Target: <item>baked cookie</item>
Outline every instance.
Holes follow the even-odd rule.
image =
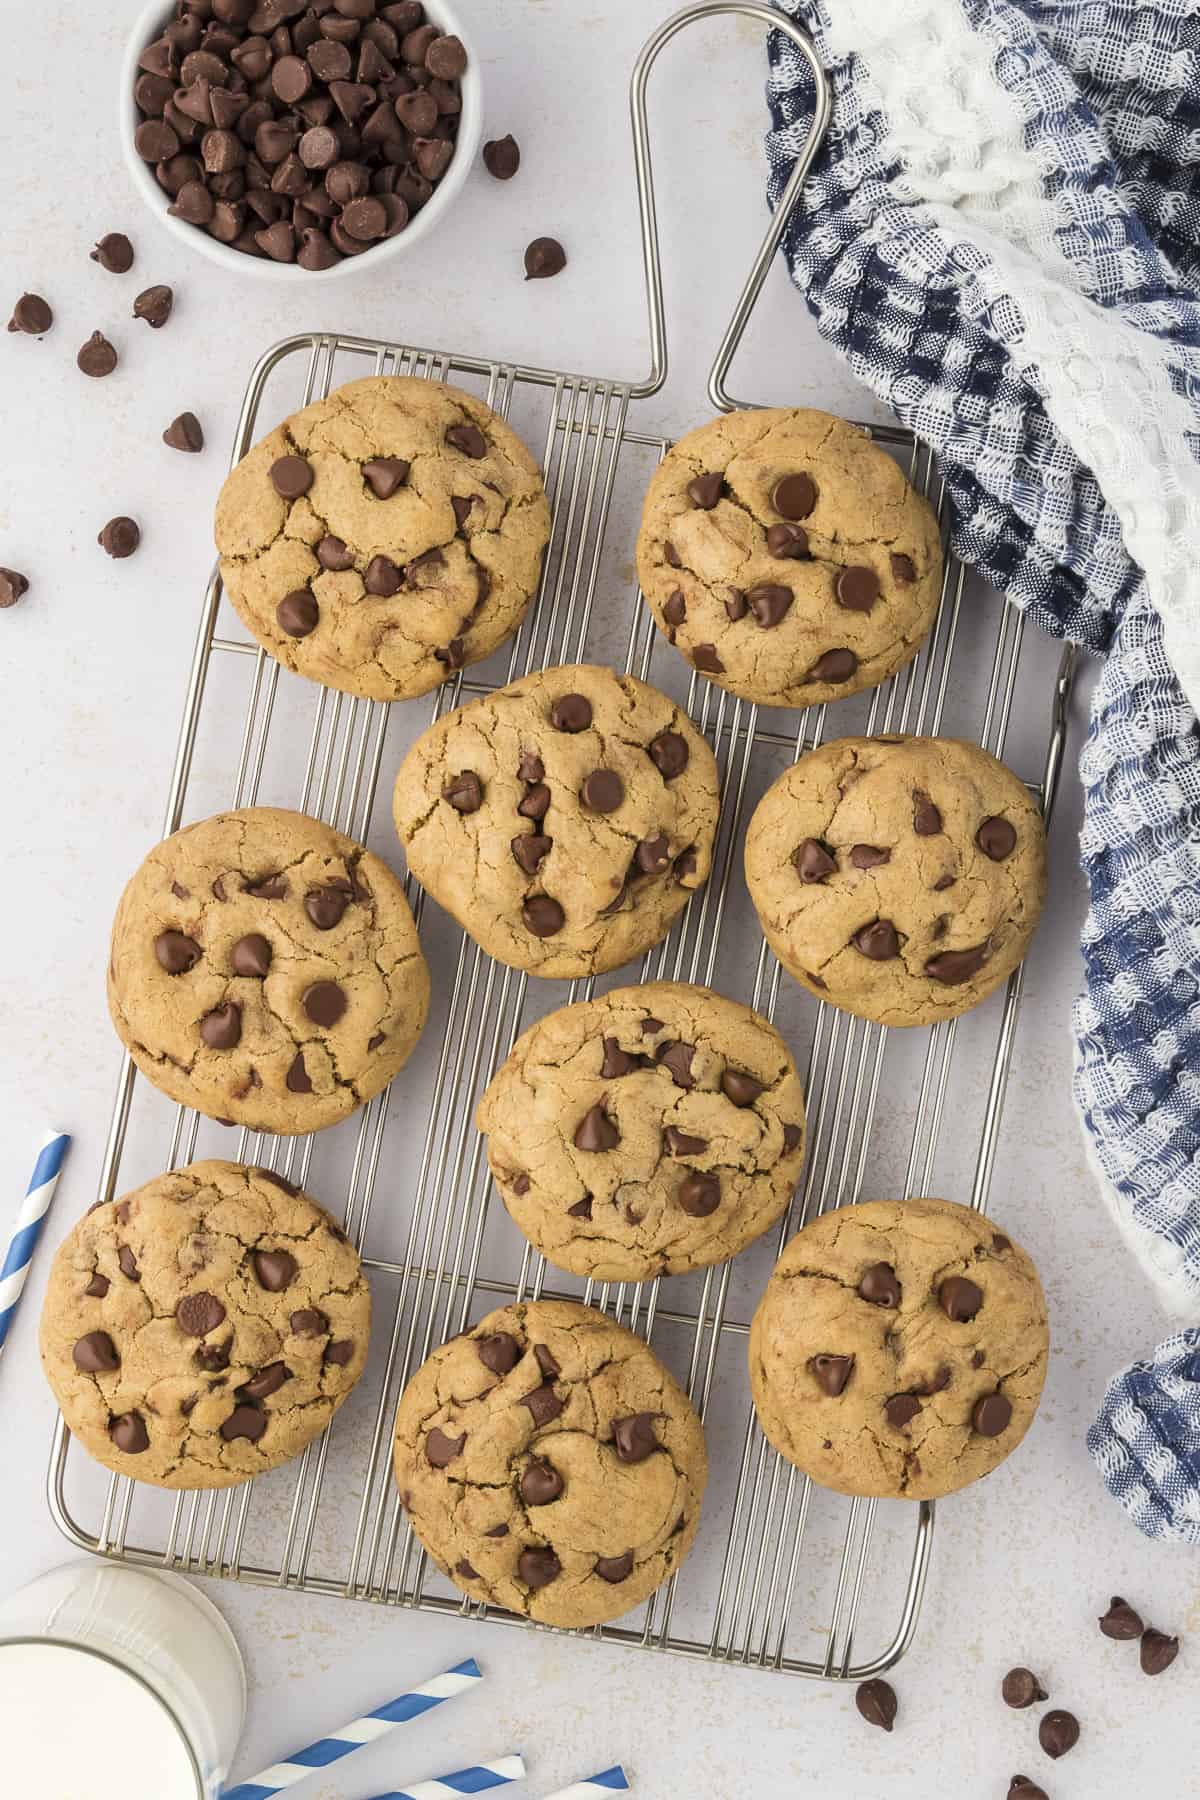
[[[378,1093],[405,1063],[425,1022],[431,983],[402,885],[385,863],[339,832],[302,814],[265,807],[220,814],[179,831],[153,848],[122,894],[113,929],[107,996],[115,1029],[142,1073],[171,1098],[226,1122],[281,1134],[306,1133],[337,1122]]]
[[[531,1244],[561,1269],[606,1281],[638,1281],[715,1264],[734,1256],[782,1216],[802,1166],[805,1116],[802,1089],[788,1048],[772,1025],[749,1008],[701,987],[665,981],[618,989],[554,1012],[524,1032],[480,1101],[476,1124],[488,1138],[488,1162],[508,1210]]]
[[[518,628],[538,584],[551,519],[537,464],[515,434],[485,403],[440,381],[377,375],[348,384],[291,417],[255,446],[228,476],[218,500],[215,531],[223,584],[241,619],[260,644],[286,667],[333,688],[383,701],[419,695],[489,654]]]
[[[364,1372],[369,1340],[370,1294],[357,1252],[325,1211],[290,1182],[271,1172],[213,1159],[163,1174],[122,1198],[93,1208],[76,1223],[55,1254],[41,1318],[40,1341],[44,1370],[71,1432],[97,1461],[119,1474],[167,1488],[221,1488],[276,1467],[298,1454],[327,1424]]]
[[[771,786],[751,817],[745,845],[745,877],[765,935],[780,962],[804,986],[841,1009],[890,1026],[921,1026],[954,1017],[981,1002],[1005,980],[1025,955],[1043,904],[1046,881],[1045,833],[1040,811],[1024,784],[996,758],[972,743],[940,738],[837,739],[802,757]]]
[[[490,955],[504,963],[544,977],[577,977],[617,968],[662,940],[689,897],[708,877],[720,801],[715,758],[701,734],[669,697],[635,678],[597,666],[575,665],[535,673],[452,712],[419,737],[401,764],[395,787],[393,816],[413,874]]]
[[[636,554],[640,584],[660,629],[696,669],[727,690],[762,705],[798,708],[842,697],[881,682],[913,658],[931,628],[941,591],[942,557],[937,519],[892,458],[857,427],[821,411],[784,408],[735,412],[684,436],[658,466],[647,492]]]
[[[395,1426],[394,1473],[415,1534],[445,1575],[471,1597],[548,1624],[580,1628],[616,1618],[644,1601],[683,1561],[695,1537],[708,1467],[701,1424],[685,1393],[644,1342],[603,1314],[572,1302],[530,1301],[500,1309],[436,1351],[414,1375],[400,1399]]]
[[[1018,1446],[1034,1417],[1044,1381],[1049,1345],[1045,1300],[1035,1267],[1026,1253],[982,1215],[938,1198],[871,1202],[824,1214],[802,1229],[783,1252],[752,1322],[749,1350],[752,1393],[761,1428],[778,1452],[821,1485],[845,1494],[919,1500],[939,1498],[988,1474]]]

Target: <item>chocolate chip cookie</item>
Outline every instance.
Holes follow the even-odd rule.
[[[554,1626],[582,1627],[617,1618],[642,1602],[681,1564],[695,1537],[708,1467],[701,1424],[685,1393],[644,1342],[600,1312],[569,1302],[533,1301],[502,1308],[436,1351],[414,1375],[401,1397],[395,1427],[394,1470],[414,1532],[444,1574],[471,1597]]]
[[[749,1355],[753,1399],[764,1434],[782,1455],[821,1485],[851,1495],[930,1500],[950,1493],[988,1474],[1019,1445],[1036,1412],[1047,1366],[1049,1340],[1044,1296],[1033,1261],[1004,1232],[976,1212],[941,1199],[871,1202],[827,1213],[806,1226],[786,1247],[751,1324]]]
[[[378,1093],[405,1063],[422,1029],[429,1003],[429,976],[402,885],[381,860],[326,824],[294,812],[253,807],[216,816],[178,832],[153,849],[124,891],[114,923],[108,983],[109,1008],[118,1034],[146,1078],[174,1099],[224,1121],[281,1134],[305,1133],[336,1123]]]
[[[662,939],[688,898],[708,878],[719,804],[716,759],[688,717],[664,694],[631,676],[577,664],[535,673],[461,708],[432,726],[412,747],[400,768],[393,799],[396,828],[415,876],[492,957],[543,977],[579,977],[620,967]]]
[[[367,1359],[371,1297],[356,1251],[330,1217],[293,1183],[271,1172],[213,1159],[163,1174],[122,1198],[93,1208],[73,1227],[56,1254],[40,1321],[42,1365],[71,1431],[95,1459],[117,1473],[167,1488],[221,1488],[285,1463],[322,1431],[361,1376]]]
[[[1045,834],[1041,813],[1024,784],[998,760],[974,744],[949,738],[838,739],[808,754],[779,777],[760,802],[747,829],[745,875],[764,933],[781,963],[804,986],[843,1010],[891,1026],[922,1026],[956,1016],[981,1002],[1008,977],[1025,955],[1042,908],[1046,882]]]
[[[802,1166],[805,1116],[801,1086],[788,1047],[767,1019],[707,989],[672,981],[614,990],[547,1015],[523,1035],[483,1096],[476,1121],[488,1138],[488,1161],[507,1208],[523,1233],[551,1262],[575,1274],[607,1281],[638,1281],[715,1264],[735,1255],[783,1214]]]
[[[348,384],[290,418],[254,447],[226,480],[217,504],[216,538],[224,587],[245,625],[268,652],[288,668],[333,688],[383,701],[419,695],[489,654],[516,630],[536,589],[551,522],[537,464],[511,429],[483,402],[446,384],[408,377],[376,376]]]
[[[740,412],[721,417],[683,437],[657,468],[646,497],[637,553],[639,581],[659,627],[694,667],[719,685],[758,704],[780,707],[810,706],[876,685],[912,659],[930,630],[941,593],[942,557],[936,517],[893,460],[860,429],[822,411],[783,408]]]

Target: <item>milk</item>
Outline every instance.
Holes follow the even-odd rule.
[[[245,1716],[245,1675],[236,1643],[218,1612],[199,1591],[177,1576],[158,1571],[147,1573],[95,1560],[66,1565],[40,1578],[0,1607],[0,1792],[33,1800],[216,1800],[233,1758]]]

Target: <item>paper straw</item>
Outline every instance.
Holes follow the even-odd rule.
[[[0,1348],[4,1344],[27,1276],[70,1140],[69,1135],[48,1130],[44,1136],[24,1200],[16,1216],[0,1271]]]
[[[348,1754],[475,1685],[482,1677],[477,1661],[470,1659],[296,1752],[235,1787],[222,1790],[221,1800],[267,1800]],[[476,1792],[472,1789],[437,1789],[437,1792]]]
[[[630,1785],[621,1766],[616,1765],[585,1780],[573,1784],[547,1797],[547,1800],[592,1800],[596,1797],[619,1791],[627,1791]]]
[[[374,1800],[455,1800],[456,1796],[473,1795],[525,1778],[525,1765],[520,1755],[512,1755],[437,1778],[419,1782],[409,1787],[377,1796]]]

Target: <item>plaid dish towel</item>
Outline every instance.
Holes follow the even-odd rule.
[[[1076,1093],[1092,1157],[1121,1227],[1173,1313],[1200,1318],[1200,510],[1200,10],[1188,0],[775,0],[812,35],[834,87],[834,121],[783,249],[824,335],[868,386],[938,452],[952,502],[954,548],[1049,631],[1106,656],[1080,766],[1086,801],[1081,853],[1091,895],[1083,937],[1084,990],[1075,1008]],[[796,49],[778,32],[770,39],[770,200],[777,202],[812,115],[811,81]]]

